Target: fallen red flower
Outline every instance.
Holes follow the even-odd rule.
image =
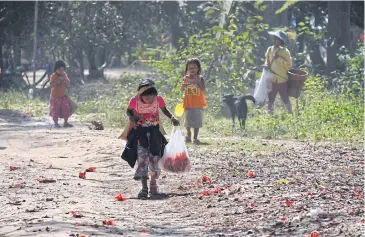
[[[319,237],[320,235],[317,231],[313,231],[310,236],[311,237]]]
[[[285,201],[286,206],[290,207],[291,206],[294,204],[294,201],[287,200],[286,203]]]
[[[205,196],[206,196],[210,194],[210,192],[206,190],[204,190],[200,193]]]
[[[103,223],[103,225],[114,226],[116,226],[115,222],[112,220],[104,220]]]
[[[353,193],[356,198],[360,199],[361,198],[361,194],[360,196],[359,191],[357,187],[354,187]]]
[[[121,195],[123,194],[117,194],[119,195],[115,196],[115,199],[118,201],[126,201],[127,199],[126,198]]]
[[[14,166],[10,166],[9,169],[11,171],[13,171],[17,169],[18,168]]]
[[[88,172],[94,172],[96,169],[96,167],[90,167],[84,171]]]
[[[287,220],[287,217],[283,216],[285,217],[281,217],[280,219],[283,223],[284,222]]]
[[[249,178],[255,178],[256,176],[255,172],[253,171],[249,171],[247,175]]]
[[[80,218],[84,216],[80,213],[75,211],[73,211],[71,212],[73,217],[78,218]]]
[[[84,172],[79,172],[79,178],[86,179],[86,171]]]
[[[202,176],[201,179],[202,183],[205,184],[211,184],[211,179],[207,176]]]

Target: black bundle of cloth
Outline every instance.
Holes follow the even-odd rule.
[[[146,149],[148,149],[153,156],[157,156],[158,155],[162,157],[163,155],[166,144],[168,143],[166,139],[160,131],[158,124],[157,126],[153,126],[145,127],[138,126],[136,129],[132,128],[129,132],[126,145],[121,157],[123,160],[127,161],[129,165],[133,168],[134,167],[138,157],[137,147],[139,140],[139,145]]]

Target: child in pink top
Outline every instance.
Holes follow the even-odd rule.
[[[144,103],[140,97],[141,96],[136,96],[132,97],[129,103],[128,109],[135,111],[134,115],[139,117],[139,119],[136,123],[144,127],[153,126],[154,126],[158,125],[159,119],[159,108],[165,108],[166,105],[164,100],[163,97],[159,96],[155,96],[155,98],[148,103]]]
[[[122,158],[127,161],[132,166],[130,162],[134,157],[135,153],[130,151],[136,147],[137,159],[138,166],[133,179],[142,181],[142,190],[138,193],[138,198],[143,199],[147,199],[148,195],[148,191],[147,180],[150,175],[150,196],[158,195],[156,179],[160,176],[160,170],[158,167],[158,160],[161,158],[166,140],[160,131],[159,124],[159,109],[169,118],[170,118],[174,126],[180,126],[179,122],[166,107],[166,104],[162,96],[159,96],[153,81],[149,79],[146,79],[139,85],[136,96],[132,97],[127,108],[127,114],[132,125],[132,128],[128,137],[127,145],[123,153]]]

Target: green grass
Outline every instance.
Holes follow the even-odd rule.
[[[7,93],[0,92],[0,109],[7,109],[11,110],[20,111],[30,116],[39,117],[47,115],[49,112],[49,104],[45,102],[38,99],[36,99],[32,100],[28,98],[27,94],[26,94],[19,92],[5,92]]]
[[[201,135],[206,137],[210,136],[215,137],[242,136],[251,138],[280,139],[293,139],[317,141],[345,141],[358,143],[363,141],[364,127],[364,104],[361,98],[350,98],[344,95],[335,95],[330,93],[326,93],[317,89],[313,89],[313,91],[306,92],[299,102],[299,116],[296,107],[295,101],[293,100],[294,115],[288,115],[284,109],[279,106],[275,107],[275,116],[269,116],[265,108],[250,108],[250,112],[246,126],[246,131],[242,131],[237,126],[232,132],[232,123],[230,119],[222,118],[217,117],[221,98],[208,98],[208,103],[209,107],[205,113],[204,124]],[[113,93],[100,97],[88,99],[78,103],[79,109],[75,112],[82,121],[101,120],[106,126],[119,128],[123,128],[127,120],[125,112],[130,97],[134,95],[139,80],[133,77],[125,77],[112,86]],[[48,113],[49,106],[48,102],[37,100],[29,100],[26,95],[14,92],[2,93],[0,96],[0,108],[27,111],[31,111],[32,116],[42,116]],[[169,109],[173,111],[176,105],[181,102],[182,98],[171,98],[168,91],[160,91],[160,94],[165,97]],[[162,115],[166,131],[169,132],[171,127],[169,121]],[[276,101],[281,101],[278,97]]]

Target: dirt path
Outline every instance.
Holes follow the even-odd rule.
[[[362,223],[364,211],[363,200],[364,177],[363,166],[363,150],[347,148],[336,148],[315,146],[305,143],[283,141],[279,142],[232,138],[218,139],[202,139],[210,143],[198,147],[190,145],[189,150],[192,160],[192,170],[189,174],[177,175],[164,173],[159,181],[160,190],[168,194],[166,199],[142,201],[135,199],[140,187],[139,183],[132,180],[134,171],[120,158],[123,145],[117,138],[118,131],[91,131],[85,126],[80,124],[71,129],[50,129],[45,122],[44,126],[26,127],[14,123],[10,126],[0,126],[0,204],[0,236],[76,236],[80,234],[100,236],[279,236],[303,236],[317,230],[323,236],[361,236]],[[96,166],[96,172],[88,173],[86,179],[79,179],[78,173],[91,166]],[[204,186],[199,180],[202,175],[208,175],[214,183]],[[121,192],[128,200],[122,202],[115,201],[114,196]],[[102,221],[108,219],[114,220],[117,226],[103,226]],[[74,210],[80,211],[85,217],[75,219],[70,213]],[[221,192],[202,196],[201,191],[215,190],[220,187]],[[55,179],[56,183],[41,183],[35,179],[50,178]],[[248,170],[255,170],[257,177],[250,179],[247,175]],[[291,207],[285,206],[285,200],[295,201]],[[14,166],[19,168],[11,172],[8,166]]]

